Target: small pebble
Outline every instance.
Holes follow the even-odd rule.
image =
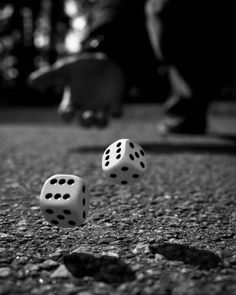
[[[4,253],[6,250],[5,248],[0,248],[0,254]]]
[[[70,273],[69,272],[64,265],[60,265],[51,275],[52,280],[54,278],[66,278],[70,277]]]
[[[0,278],[4,278],[10,275],[11,271],[12,270],[8,267],[4,267],[0,268]]]
[[[0,233],[0,238],[4,238],[2,239],[6,238],[9,238],[11,236],[9,235],[4,233]]]

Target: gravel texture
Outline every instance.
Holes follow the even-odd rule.
[[[4,109],[0,111],[0,221],[0,295],[16,294],[53,295],[78,294],[82,295],[99,294],[118,294],[205,295],[236,294],[236,106],[222,109],[213,108],[209,116],[210,126],[210,134],[203,136],[172,136],[163,138],[158,136],[155,125],[159,117],[159,108],[142,105],[126,108],[124,120],[113,121],[109,128],[104,130],[86,130],[78,127],[75,122],[70,125],[63,125],[55,115],[55,110],[14,110]],[[74,174],[86,179],[91,197],[90,209],[85,225],[74,229],[63,229],[52,226],[44,221],[39,208],[39,196],[43,184],[49,176],[61,173]],[[147,154],[149,167],[143,178],[132,186],[122,186],[111,184],[104,177],[101,167],[102,155],[107,146],[119,138],[130,138],[140,144]]]

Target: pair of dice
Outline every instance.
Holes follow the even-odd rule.
[[[67,228],[83,225],[88,214],[90,197],[87,185],[83,179],[74,175],[62,174],[60,175],[55,175],[46,180],[43,186],[40,197],[40,207],[44,217],[47,221],[53,225],[61,227],[69,227]],[[132,184],[138,181],[144,173],[146,169],[147,163],[144,151],[138,144],[128,139],[120,139],[109,146],[105,151],[102,158],[102,168],[107,178],[114,183],[123,185]]]

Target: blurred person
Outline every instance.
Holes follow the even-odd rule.
[[[163,67],[167,70],[170,84],[170,96],[163,106],[166,118],[158,124],[158,130],[163,133],[202,134],[207,131],[207,114],[209,103],[218,96],[221,88],[235,73],[235,67],[236,61],[234,35],[236,20],[234,13],[232,0],[221,1],[177,0],[97,0],[89,12],[88,17],[88,31],[82,45],[82,50],[75,56],[62,59],[53,65],[41,69],[31,74],[30,79],[32,85],[41,89],[57,83],[64,85],[65,92],[58,110],[66,120],[73,119],[76,110],[80,110],[81,116],[89,109],[95,114],[103,112],[108,120],[112,115],[116,116],[120,115],[123,101],[132,86],[137,87],[141,96],[146,97],[155,95],[158,101],[158,68]],[[81,117],[80,124],[90,126],[88,122],[92,118]]]

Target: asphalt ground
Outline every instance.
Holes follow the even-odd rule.
[[[212,105],[209,117],[209,134],[202,136],[175,136],[161,137],[156,130],[156,124],[160,117],[160,109],[158,105],[144,105],[126,106],[123,120],[115,120],[106,130],[92,129],[88,130],[80,128],[74,121],[71,125],[64,125],[57,116],[55,109],[6,108],[0,109],[0,294],[79,294],[83,295],[96,294],[148,294],[177,295],[184,294],[205,295],[236,294],[236,120],[236,103]],[[78,175],[86,180],[91,196],[90,210],[85,225],[74,229],[63,229],[47,224],[44,220],[39,208],[39,197],[42,186],[49,176],[60,173]],[[129,138],[139,143],[147,154],[148,164],[147,172],[141,180],[132,186],[122,186],[110,184],[102,173],[101,164],[102,154],[108,145],[119,138]]]

